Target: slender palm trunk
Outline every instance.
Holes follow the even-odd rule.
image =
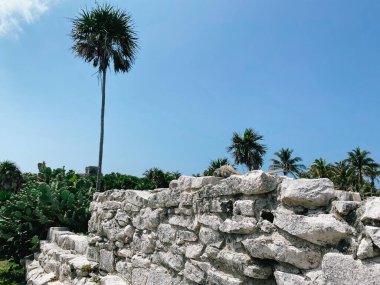
[[[101,184],[102,166],[103,151],[104,131],[104,123],[105,103],[105,95],[106,75],[106,70],[102,70],[102,95],[101,116],[101,124],[100,139],[99,150],[98,171],[97,176],[96,191],[99,192],[101,188]]]

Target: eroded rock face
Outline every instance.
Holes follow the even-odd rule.
[[[358,193],[336,190],[328,179],[289,179],[276,177],[260,171],[254,171],[244,175],[232,175],[227,178],[183,176],[171,182],[169,188],[148,191],[118,190],[96,193],[90,207],[89,236],[77,235],[64,228],[51,228],[47,242],[41,242],[41,252],[27,267],[28,284],[74,285],[94,285],[98,284],[115,285],[193,285],[197,284],[236,285],[276,285],[379,284],[380,232],[378,198],[373,198],[361,203]]]
[[[325,284],[328,285],[342,284],[343,285],[354,285],[361,284],[374,285],[379,284],[380,280],[380,259],[368,260],[355,260],[352,256],[335,253],[328,253],[324,256],[322,264],[322,268],[326,282]]]
[[[318,245],[332,245],[336,244],[341,240],[353,234],[356,231],[344,221],[340,221],[330,214],[322,214],[310,217],[299,215],[277,213],[279,214],[275,214],[274,224],[281,229],[293,235]]]
[[[333,183],[327,178],[321,179],[298,179],[292,180],[286,179],[282,182],[281,187],[281,199],[284,204],[291,206],[302,206],[308,208],[315,208],[325,206],[327,206],[330,202],[335,196],[335,192]]]

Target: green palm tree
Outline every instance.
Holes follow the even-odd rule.
[[[272,170],[282,170],[283,174],[286,175],[291,174],[295,177],[299,176],[299,175],[302,171],[306,169],[305,165],[298,163],[302,161],[302,158],[298,157],[292,157],[293,151],[293,149],[286,148],[286,149],[282,148],[281,150],[273,154],[279,159],[271,159],[272,163],[269,167]]]
[[[375,182],[380,180],[378,178],[380,175],[380,165],[376,163],[374,164],[366,167],[364,171],[365,175],[370,179],[370,186],[371,190],[370,194],[371,198],[373,195],[373,191],[376,190]]]
[[[21,188],[23,181],[22,174],[18,167],[17,168],[16,164],[10,161],[4,161],[0,163],[0,191],[11,192],[17,192]]]
[[[213,160],[211,161],[209,167],[204,171],[203,175],[206,176],[210,176],[214,175],[214,171],[222,166],[230,164],[227,158],[219,158],[215,160]]]
[[[352,187],[353,181],[353,171],[351,167],[349,165],[347,161],[343,160],[344,161],[335,162],[335,163],[332,167],[332,171],[333,175],[332,179],[336,188],[343,190],[348,190]]]
[[[102,100],[101,111],[101,124],[99,150],[99,157],[97,179],[97,191],[100,191],[100,180],[102,169],[104,130],[105,92],[106,84],[106,72],[113,64],[114,73],[123,72],[129,72],[133,64],[138,46],[136,32],[134,31],[131,16],[127,13],[117,8],[112,7],[111,5],[106,4],[104,5],[97,5],[92,11],[82,10],[79,16],[71,20],[73,24],[71,33],[71,37],[74,42],[72,49],[75,55],[92,64],[98,71],[99,78],[101,79]]]
[[[361,190],[363,185],[364,185],[364,178],[366,169],[373,167],[376,165],[375,161],[371,158],[369,156],[370,154],[371,153],[365,150],[362,150],[358,147],[347,153],[349,154],[348,155],[347,161],[354,173],[356,178],[354,184],[355,187],[357,191]]]
[[[321,158],[317,159],[315,159],[310,168],[310,173],[312,178],[331,178],[332,174],[332,168],[331,164],[327,163],[325,159]]]
[[[244,132],[242,136],[235,132],[233,133],[232,142],[231,146],[227,148],[230,153],[231,151],[236,164],[242,164],[246,165],[249,171],[258,169],[262,166],[263,162],[263,157],[265,154],[267,149],[265,145],[259,142],[263,140],[263,136],[259,134],[252,129],[248,127]]]

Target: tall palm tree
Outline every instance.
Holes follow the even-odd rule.
[[[244,132],[242,136],[235,132],[233,133],[232,142],[231,146],[227,148],[229,152],[232,152],[236,164],[242,164],[246,165],[249,171],[258,169],[262,166],[263,162],[263,156],[265,155],[267,148],[264,144],[260,143],[261,140],[263,140],[263,136],[259,134],[252,129],[248,127]]]
[[[364,170],[365,175],[370,179],[370,184],[371,190],[370,195],[372,198],[373,194],[373,190],[376,190],[375,182],[380,180],[378,178],[380,175],[380,165],[376,163],[370,166],[367,166]]]
[[[348,155],[347,161],[354,172],[356,177],[355,182],[355,187],[358,192],[361,189],[364,184],[364,177],[366,168],[373,167],[377,164],[375,162],[370,156],[369,158],[370,152],[366,151],[367,150],[362,150],[358,147],[347,153],[349,154]]]
[[[298,157],[292,157],[293,151],[293,149],[285,148],[287,149],[283,148],[281,150],[273,154],[279,159],[271,159],[272,163],[273,164],[268,167],[272,170],[282,170],[283,174],[286,175],[291,174],[295,177],[299,175],[302,171],[306,169],[305,165],[298,163],[302,161],[302,158]]]
[[[315,159],[310,168],[310,173],[313,178],[331,178],[332,174],[332,168],[331,164],[327,163],[325,159],[321,158],[317,159]]]
[[[215,160],[213,160],[211,161],[209,167],[204,171],[203,175],[206,176],[211,176],[213,175],[215,170],[221,167],[221,166],[228,165],[230,164],[227,158],[219,158]]]
[[[71,20],[73,24],[71,33],[71,37],[74,42],[72,49],[75,55],[82,58],[86,62],[92,63],[93,66],[98,69],[98,74],[101,81],[102,98],[101,113],[101,124],[99,150],[99,157],[97,179],[97,192],[100,188],[100,178],[102,171],[104,128],[105,94],[107,69],[113,65],[114,73],[123,72],[129,72],[133,64],[138,46],[136,32],[134,31],[131,16],[125,12],[108,4],[102,5],[98,4],[92,11],[82,10],[79,16]]]

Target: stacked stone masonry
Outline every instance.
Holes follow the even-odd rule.
[[[362,203],[358,193],[336,190],[329,179],[292,179],[268,175],[261,171],[254,171],[244,175],[233,175],[228,178],[182,176],[177,180],[171,182],[169,188],[150,191],[114,190],[95,194],[90,208],[92,215],[89,224],[89,236],[76,235],[63,228],[51,228],[47,241],[41,243],[41,251],[27,267],[28,284],[39,285],[49,284],[104,285],[193,285],[197,284],[234,285],[269,285],[273,284],[288,285],[380,285],[380,198],[371,198]]]

